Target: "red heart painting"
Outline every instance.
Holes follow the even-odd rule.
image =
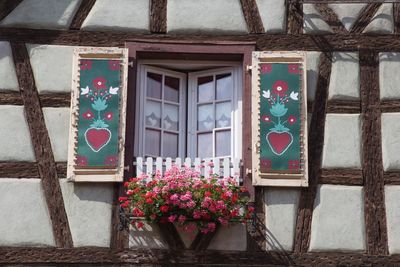
[[[94,152],[98,152],[104,147],[107,145],[111,138],[111,131],[106,128],[89,128],[85,133],[85,137],[86,141],[89,146]]]
[[[272,152],[278,155],[282,155],[289,147],[292,143],[293,141],[293,137],[291,133],[287,132],[279,132],[271,131],[266,136],[268,143],[272,150]]]

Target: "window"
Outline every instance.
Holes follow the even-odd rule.
[[[199,62],[184,62],[180,61],[172,62],[154,61],[148,60],[138,64],[137,94],[136,101],[135,156],[165,157],[216,158],[228,157],[241,158],[241,90],[242,84],[240,63],[233,63],[213,62],[209,63]]]

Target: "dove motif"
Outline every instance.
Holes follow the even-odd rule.
[[[111,87],[110,86],[109,92],[110,94],[115,95],[118,93],[119,87],[113,87],[115,88]]]
[[[89,88],[87,85],[85,88],[81,88],[81,95],[85,95],[89,93]]]
[[[268,99],[269,97],[270,99],[270,90],[266,91],[263,91],[263,97]]]
[[[296,94],[294,91],[290,93],[290,98],[294,100],[298,100],[298,91]]]

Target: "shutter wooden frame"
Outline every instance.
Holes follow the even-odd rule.
[[[124,48],[112,48],[90,47],[80,47],[74,49],[73,56],[73,74],[72,81],[71,104],[71,111],[68,150],[67,177],[69,181],[82,182],[122,182],[124,174],[125,137],[126,125],[127,90],[128,56],[128,49]],[[78,143],[77,138],[78,131],[79,107],[80,85],[80,60],[98,59],[107,59],[120,61],[121,66],[120,71],[120,85],[119,112],[118,147],[118,164],[114,167],[110,168],[104,167],[87,167],[77,166],[76,161],[76,151]]]
[[[307,77],[306,75],[307,71],[306,56],[304,52],[294,52],[276,51],[272,52],[263,51],[259,52],[253,52],[252,57],[252,142],[253,146],[252,151],[252,181],[254,186],[277,186],[300,187],[308,187],[308,163],[307,116]],[[300,115],[301,121],[300,140],[302,140],[301,155],[302,153],[301,160],[303,167],[300,173],[293,173],[281,171],[279,172],[261,172],[260,165],[260,110],[260,70],[260,63],[298,63],[302,64],[301,101]]]

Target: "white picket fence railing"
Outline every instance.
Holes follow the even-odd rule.
[[[207,178],[212,174],[218,174],[220,178],[227,177],[231,177],[235,179],[238,183],[242,182],[240,175],[241,160],[236,158],[231,159],[227,158],[220,159],[220,158],[211,158],[204,159],[196,158],[193,160],[189,158],[185,158],[183,162],[181,158],[171,159],[173,158],[165,158],[157,157],[154,161],[154,158],[150,157],[145,158],[141,157],[137,157],[134,163],[136,167],[136,172],[137,176],[144,174],[151,176],[153,174],[157,171],[163,173],[174,165],[181,167],[186,167],[193,168],[198,171],[200,171],[203,176]]]

